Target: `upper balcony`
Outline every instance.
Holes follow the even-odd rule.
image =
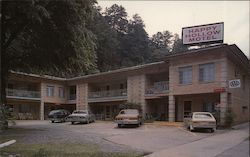
[[[100,102],[111,101],[115,101],[126,100],[127,98],[127,89],[115,89],[113,90],[97,91],[93,92],[89,92],[88,95],[88,101],[91,102]]]
[[[7,88],[6,90],[6,94],[7,98],[20,99],[38,100],[42,99],[41,98],[41,94],[40,91],[31,91],[27,90],[15,89],[11,89]]]
[[[147,98],[151,98],[155,97],[164,96],[168,95],[169,91],[169,82],[167,81],[162,81],[158,82],[154,82],[153,85],[148,87],[145,92],[145,97]]]

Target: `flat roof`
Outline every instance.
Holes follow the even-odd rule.
[[[14,74],[16,74],[28,76],[32,77],[48,79],[52,80],[65,81],[69,81],[76,80],[93,77],[104,75],[112,74],[117,73],[124,72],[141,69],[146,68],[151,66],[156,65],[164,64],[169,61],[170,58],[181,56],[189,55],[195,53],[201,53],[216,49],[224,48],[228,48],[233,55],[246,67],[248,68],[249,73],[250,75],[250,62],[249,60],[239,48],[234,44],[230,45],[226,44],[218,44],[220,45],[215,45],[202,48],[194,49],[189,50],[177,53],[171,54],[167,56],[163,59],[164,61],[155,62],[151,63],[128,67],[123,68],[99,73],[86,75],[70,78],[62,78],[53,76],[45,75],[32,74],[21,72],[19,72],[11,70],[10,72]],[[234,51],[238,51],[240,53],[238,53]],[[247,64],[249,65],[244,65]]]

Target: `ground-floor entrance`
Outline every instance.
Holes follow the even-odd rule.
[[[8,106],[13,115],[14,118],[18,120],[37,120],[41,117],[39,117],[40,109],[40,101],[24,100],[8,100],[7,103]]]
[[[216,105],[220,103],[220,94],[218,93],[208,93],[204,94],[199,94],[181,95],[175,96],[175,113],[176,111],[175,117],[176,121],[183,121],[184,119],[185,118],[190,116],[192,112],[208,112],[212,113],[219,121],[219,113],[216,107]]]
[[[125,102],[126,101],[117,101],[115,102],[109,102],[93,103],[89,103],[89,108],[95,115],[97,120],[113,120],[115,117],[119,112],[119,105]]]
[[[146,113],[145,118],[148,119],[153,119],[157,121],[167,121],[168,119],[168,97],[162,97],[164,98],[150,99],[146,100]]]

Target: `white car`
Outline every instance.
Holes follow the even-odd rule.
[[[88,123],[87,124],[91,122],[94,122],[95,120],[95,115],[90,112],[91,111],[85,110],[76,110],[74,111],[73,112],[73,113],[69,115],[66,119],[67,122],[71,122],[73,124],[76,122],[84,123]]]
[[[208,112],[193,112],[190,118],[186,118],[184,121],[187,128],[191,130],[189,131],[192,131],[196,129],[208,129],[212,132],[214,132],[216,129],[216,120],[212,114]]]

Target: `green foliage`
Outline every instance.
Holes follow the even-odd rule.
[[[94,20],[89,22],[89,29],[96,35],[97,43],[96,41],[97,51],[97,63],[99,71],[106,71],[145,63],[149,60],[150,56],[149,41],[148,36],[144,28],[145,27],[142,18],[137,14],[134,15],[132,19],[128,20],[127,13],[124,7],[115,4],[105,10],[101,15],[101,10],[99,6],[94,17]]]
[[[3,104],[0,109],[0,130],[4,130],[8,128],[8,124],[9,122],[14,123],[14,118],[12,114],[11,115],[11,111],[9,107]]]
[[[136,103],[129,102],[125,102],[125,103],[119,105],[119,110],[126,109],[136,109],[140,111],[138,112],[142,112],[142,106],[140,104]]]
[[[187,50],[188,50],[188,46],[184,45],[183,44],[181,39],[180,39],[178,34],[176,34],[172,35],[172,33],[168,31],[164,31],[162,32],[158,32],[152,36],[152,37],[150,40],[150,45],[149,43],[152,52],[151,59],[151,61],[162,61],[164,58],[165,57],[170,54],[183,52]]]
[[[0,156],[3,157],[15,156],[30,157],[139,157],[143,155],[142,153],[136,152],[105,152],[101,151],[99,147],[96,145],[87,144],[71,143],[66,143],[68,144],[62,143],[56,143],[36,144],[26,144],[18,143],[18,142],[10,146],[2,148],[0,152]]]
[[[52,74],[59,71],[62,76],[68,75],[68,76],[84,74],[96,69],[95,38],[94,34],[86,28],[86,22],[93,17],[94,4],[95,0],[84,0],[86,1],[74,0],[51,1],[45,0],[28,0],[26,1],[3,1],[2,4],[3,9],[2,14],[2,18],[4,37],[2,44],[7,49],[4,49],[6,56],[3,57],[10,62],[4,62],[8,66],[7,69],[13,69],[31,73],[35,72],[47,74]]]
[[[105,12],[104,13],[104,17],[107,22],[111,27],[111,28],[116,30],[117,31],[121,33],[126,33],[128,22],[127,17],[127,13],[124,7],[123,6],[119,6],[116,4],[115,4],[110,7],[111,8],[106,8]]]
[[[158,32],[152,36],[151,40],[153,45],[156,49],[164,48],[168,51],[170,51],[170,46],[172,42],[171,40],[173,36],[171,32],[167,31],[162,31],[164,32]]]
[[[174,34],[174,37],[172,49],[171,53],[178,53],[188,50],[188,47],[190,46],[184,45],[183,44],[182,39],[180,39],[178,34]]]

